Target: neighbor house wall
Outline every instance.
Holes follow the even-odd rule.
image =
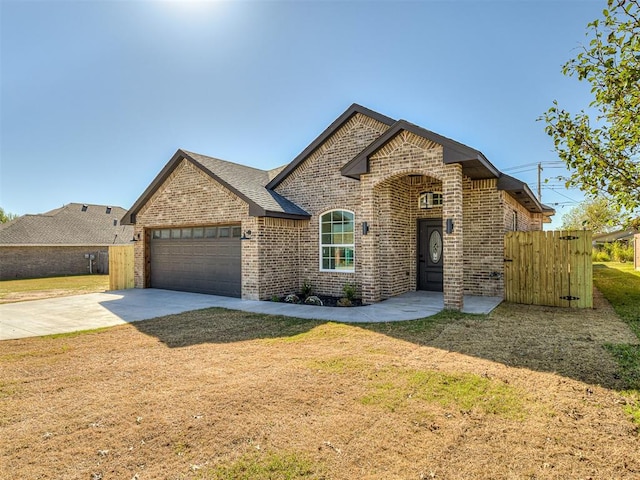
[[[148,264],[149,235],[145,233],[154,228],[182,227],[239,223],[244,231],[250,230],[257,236],[259,232],[258,219],[248,215],[248,204],[206,174],[187,160],[183,160],[175,169],[137,214],[134,235],[140,234],[140,240],[135,245],[135,288],[143,288],[148,286],[148,273],[145,269]],[[242,241],[242,298],[259,299],[259,276],[258,245],[256,240]]]
[[[1,246],[0,250],[0,280],[5,280],[29,278],[37,278],[55,276],[78,275],[89,274],[89,260],[84,258],[84,254],[92,254],[95,258],[92,268],[93,273],[104,274],[108,273],[108,267],[104,267],[105,262],[99,262],[99,257],[106,257],[108,266],[108,247],[104,246]]]

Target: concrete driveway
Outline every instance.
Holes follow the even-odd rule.
[[[443,294],[436,292],[410,292],[373,305],[346,308],[322,307],[263,301],[253,301],[227,297],[156,289],[131,289],[5,304],[0,305],[0,340],[5,340],[77,331],[117,325],[211,307],[218,307],[257,313],[288,316],[309,319],[355,323],[411,320],[431,316],[443,310]],[[488,313],[503,300],[497,297],[464,297],[465,313]]]

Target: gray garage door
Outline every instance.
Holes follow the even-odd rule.
[[[228,226],[158,229],[152,231],[150,250],[150,287],[156,288],[194,292],[236,297],[241,297],[241,230],[239,226]]]

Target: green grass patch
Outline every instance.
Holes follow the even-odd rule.
[[[0,381],[0,399],[12,396],[12,395],[16,394],[19,390],[18,382],[12,381]]]
[[[593,276],[594,284],[598,289],[612,305],[614,309],[621,319],[628,323],[636,335],[640,338],[640,271],[635,271],[632,263],[628,263],[608,262],[610,263],[594,263],[593,268]]]
[[[339,357],[323,360],[317,360],[309,362],[308,366],[313,369],[323,371],[323,372],[341,374],[355,372],[365,372],[370,369],[370,365],[367,364],[359,359],[347,357]]]
[[[0,299],[12,293],[59,290],[81,291],[102,289],[109,290],[109,275],[78,275],[76,276],[62,276],[31,279],[9,280],[0,281]]]
[[[317,321],[304,320],[292,318],[286,321],[284,316],[280,322],[283,327],[281,337],[267,340],[266,341],[270,343],[275,343],[279,342],[286,343],[292,343],[314,341],[325,339],[337,339],[348,335],[354,331],[354,327],[346,324],[331,322],[321,324]],[[305,331],[300,331],[300,327],[307,328]]]
[[[640,345],[620,344],[606,344],[605,349],[611,353],[618,363],[622,380],[625,382],[625,388],[636,390],[640,391]]]
[[[372,383],[372,392],[359,400],[366,405],[376,405],[391,411],[396,411],[408,402],[416,402],[435,403],[448,408],[454,407],[462,411],[470,411],[474,410],[515,420],[521,420],[526,416],[522,392],[501,382],[480,376],[466,373],[454,374],[431,371],[409,370],[398,368],[391,368],[386,370],[382,376],[384,380]]]
[[[18,361],[27,358],[49,357],[66,353],[69,349],[69,345],[63,345],[59,347],[42,350],[31,350],[22,352],[6,354],[0,355],[0,362],[9,362]]]
[[[640,339],[640,271],[636,271],[631,263],[608,262],[610,263],[593,263],[593,276],[594,284],[611,304],[620,318],[628,324],[636,336]],[[626,394],[630,400],[625,407],[626,411],[637,425],[640,425],[640,345],[622,344],[608,344],[604,347],[611,353],[618,363],[620,375],[629,390]]]
[[[445,309],[435,315],[416,320],[396,322],[388,322],[361,324],[359,326],[368,330],[419,343],[422,341],[429,340],[439,333],[446,324],[457,321],[473,320],[474,321],[486,319],[489,316],[478,314],[467,314],[453,310]]]
[[[37,338],[44,339],[51,339],[68,338],[72,338],[84,335],[95,334],[101,333],[109,330],[114,327],[111,326],[107,327],[101,327],[93,329],[89,329],[77,331],[60,333],[45,335]]]
[[[636,390],[631,390],[623,393],[626,399],[627,403],[624,407],[625,412],[630,416],[632,420],[636,425],[640,426],[640,391]]]
[[[322,472],[322,468],[318,465],[299,454],[294,453],[274,454],[257,454],[246,455],[228,465],[221,465],[211,470],[200,473],[197,478],[202,479],[231,480],[288,480],[304,478],[309,479],[321,479],[326,478]]]

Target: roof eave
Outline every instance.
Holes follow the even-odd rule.
[[[277,218],[296,220],[309,220],[312,216],[309,214],[298,214],[266,210],[262,216],[266,217]]]
[[[475,179],[484,178],[498,178],[500,174],[499,170],[480,152],[467,146],[420,127],[404,120],[397,120],[390,128],[350,161],[341,168],[341,175],[359,180],[361,175],[369,172],[369,159],[385,145],[403,131],[407,131],[419,136],[430,140],[443,147],[443,164],[461,163],[465,169],[465,163],[473,166],[475,173],[470,177]]]
[[[515,178],[502,173],[498,180],[497,185],[498,190],[502,190],[507,192],[526,209],[533,213],[540,213],[546,216],[551,216],[555,214],[555,210],[545,205],[541,204],[537,197],[533,193],[527,184]],[[528,204],[531,202],[534,208],[533,211]],[[529,200],[522,200],[524,196]]]

